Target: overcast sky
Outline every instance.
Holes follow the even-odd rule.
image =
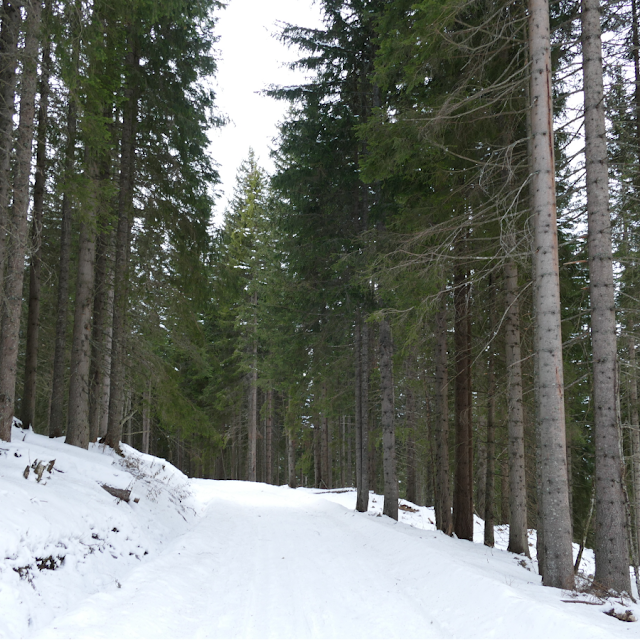
[[[315,27],[320,25],[320,8],[311,0],[229,0],[227,8],[220,11],[217,27],[219,59],[216,83],[218,109],[231,120],[224,128],[211,134],[213,158],[218,162],[222,183],[218,189],[223,193],[216,206],[216,221],[220,222],[227,201],[232,195],[237,169],[252,146],[261,165],[271,173],[273,164],[269,156],[269,149],[277,132],[277,123],[283,119],[287,105],[258,94],[270,84],[292,84],[302,82],[304,75],[287,70],[282,64],[299,58],[296,48],[290,50],[272,36],[278,31],[278,22],[287,22],[302,26]]]

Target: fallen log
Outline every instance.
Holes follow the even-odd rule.
[[[130,501],[131,491],[130,489],[121,489],[110,486],[105,484],[101,484],[101,487],[110,494],[120,500],[124,501],[128,503]]]

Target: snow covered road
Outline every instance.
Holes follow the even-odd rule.
[[[387,638],[505,637],[540,638],[640,637],[639,623],[623,623],[604,615],[599,607],[560,603],[560,592],[540,587],[538,576],[519,565],[516,556],[368,514],[359,514],[346,507],[353,494],[316,495],[313,491],[246,483],[192,480],[193,491],[202,508],[201,515],[187,532],[177,537],[156,556],[133,569],[120,583],[90,597],[37,632],[37,638]]]

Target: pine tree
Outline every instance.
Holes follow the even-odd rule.
[[[538,528],[543,544],[538,555],[544,585],[568,589],[574,586],[571,543],[572,537],[567,478],[562,349],[560,318],[559,279],[552,107],[551,100],[551,66],[548,3],[544,0],[529,0],[529,29],[531,64],[531,135],[532,139],[531,168],[531,206],[534,217],[534,279],[535,293],[536,415],[539,454],[538,458],[540,517]]]
[[[598,0],[584,0],[582,4],[582,37],[585,115],[585,144],[590,286],[591,307],[591,331],[593,354],[593,373],[595,420],[596,481],[595,485],[596,507],[596,569],[595,580],[605,588],[630,593],[631,589],[628,565],[628,544],[616,399],[617,358],[615,300],[612,259],[611,222],[609,211],[608,168],[605,124],[600,13],[600,6]]]
[[[26,12],[24,46],[22,52],[22,71],[20,100],[20,117],[16,138],[16,168],[13,189],[13,202],[8,228],[9,240],[4,285],[5,302],[3,306],[0,345],[0,439],[10,441],[12,424],[15,411],[15,395],[20,322],[22,307],[22,290],[28,230],[28,215],[32,146],[34,137],[35,105],[40,24],[42,7],[39,0],[31,0],[25,3]]]

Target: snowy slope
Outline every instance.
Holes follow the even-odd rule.
[[[354,513],[355,492],[331,493],[239,482],[190,481],[165,462],[127,449],[125,460],[96,448],[86,452],[28,433],[16,431],[13,444],[1,445],[0,470],[0,637],[95,638],[350,638],[404,637],[639,638],[640,623],[625,623],[603,614],[604,609],[631,610],[640,618],[640,608],[627,602],[590,605],[561,602],[573,599],[572,594],[542,587],[530,564],[505,551],[449,538],[433,530],[430,510],[403,511],[400,524],[378,514],[383,500],[373,495],[370,514]],[[40,483],[21,475],[28,461],[56,458],[56,464]],[[100,487],[101,483],[131,490],[140,502],[120,503]],[[65,557],[57,569],[37,568],[39,558]],[[32,567],[21,576],[15,569]]]
[[[167,541],[185,532],[195,517],[187,478],[167,463],[124,446],[127,455],[124,459],[97,446],[88,451],[66,445],[60,439],[52,440],[14,427],[11,443],[0,443],[0,637],[21,637],[29,634],[92,593],[117,586],[122,577],[149,557],[158,554]],[[131,503],[120,502],[101,488],[102,484],[132,490]],[[37,460],[47,463],[55,459],[51,472],[45,470],[39,483],[31,468]],[[26,467],[30,468],[28,479],[23,476]]]

